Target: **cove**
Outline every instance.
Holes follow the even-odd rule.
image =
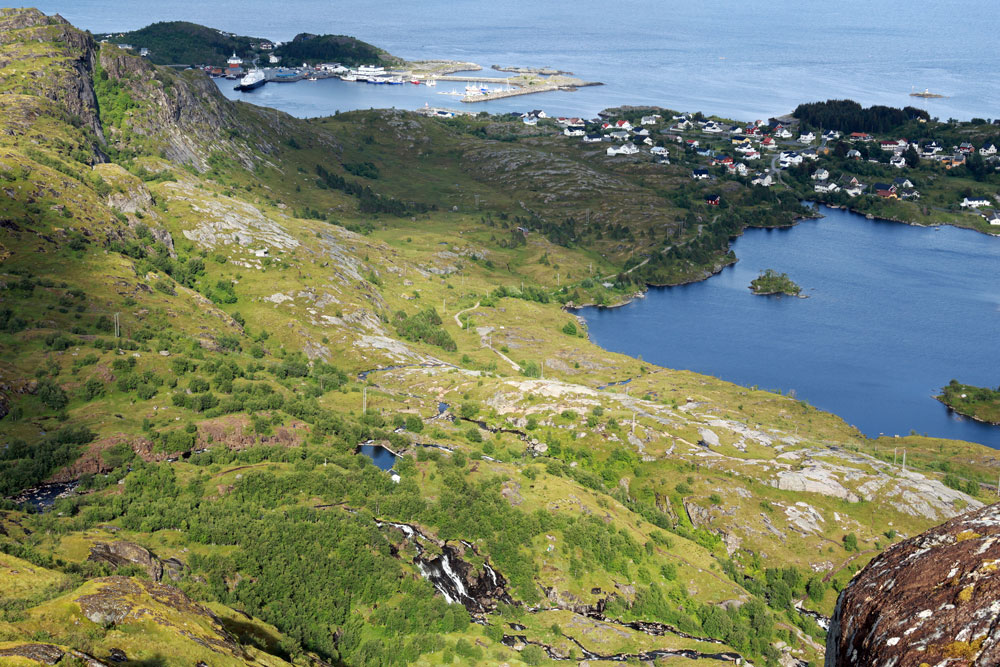
[[[380,470],[389,471],[394,466],[396,458],[394,454],[384,447],[380,445],[366,444],[360,444],[357,449],[358,453],[368,457]]]
[[[1000,349],[995,340],[1000,328],[1000,239],[951,227],[928,228],[871,220],[850,212],[823,207],[823,218],[780,230],[749,229],[732,244],[739,261],[706,281],[682,286],[650,289],[646,297],[619,308],[586,308],[579,312],[587,321],[591,339],[603,347],[671,368],[692,370],[746,386],[796,392],[797,397],[845,419],[869,436],[917,433],[976,442],[1000,449],[1000,429],[955,415],[932,397],[952,378],[975,385],[995,387],[1000,381]],[[751,280],[767,267],[788,273],[809,299],[755,296],[748,289]]]

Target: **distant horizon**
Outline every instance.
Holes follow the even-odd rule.
[[[587,115],[614,105],[652,105],[746,120],[788,113],[800,103],[833,99],[852,99],[864,105],[915,106],[940,119],[994,118],[1000,114],[1000,75],[977,55],[993,48],[985,31],[968,31],[959,50],[950,47],[946,40],[923,40],[923,26],[933,23],[944,36],[962,28],[969,4],[946,0],[931,7],[896,7],[892,24],[853,18],[870,14],[870,4],[854,0],[832,7],[811,7],[806,15],[790,0],[773,4],[765,15],[751,7],[733,7],[721,0],[690,6],[667,6],[627,0],[619,11],[641,14],[646,20],[627,27],[575,19],[600,10],[600,3],[585,0],[570,7],[555,5],[534,6],[527,0],[507,0],[503,12],[486,12],[480,4],[467,3],[457,12],[453,3],[429,1],[418,6],[396,5],[377,13],[356,0],[298,0],[289,12],[275,13],[256,0],[207,4],[188,0],[165,2],[134,0],[124,12],[120,3],[104,0],[42,0],[36,4],[45,13],[58,13],[73,24],[96,34],[135,30],[160,21],[188,21],[231,33],[286,42],[301,32],[351,35],[405,59],[441,59],[471,61],[482,65],[549,66],[574,72],[577,77],[606,83],[602,90],[580,90],[555,107],[560,114]],[[948,97],[930,100],[910,97],[912,91],[928,89]]]

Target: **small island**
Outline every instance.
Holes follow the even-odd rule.
[[[942,394],[934,397],[956,413],[978,421],[995,425],[1000,425],[1000,387],[993,389],[962,384],[953,378],[948,385],[942,388]]]
[[[804,298],[801,294],[801,287],[791,280],[786,273],[779,273],[772,269],[767,269],[751,282],[750,287],[754,294],[761,295],[783,295],[798,296]]]

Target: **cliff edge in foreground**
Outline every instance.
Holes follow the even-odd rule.
[[[1000,560],[1000,504],[994,504],[955,518],[918,536],[899,543],[871,562],[840,594],[827,640],[826,667],[893,665],[897,667],[918,667],[922,665],[983,667],[1000,664],[1000,580],[996,573]]]

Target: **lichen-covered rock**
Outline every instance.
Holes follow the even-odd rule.
[[[136,565],[143,568],[154,581],[160,581],[163,574],[163,563],[147,549],[135,543],[124,541],[117,541],[112,543],[98,543],[91,547],[87,561],[104,562],[109,564],[116,569],[125,565]]]
[[[1000,505],[996,504],[957,517],[940,526],[893,546],[870,563],[840,595],[827,640],[826,667],[861,667],[871,665],[957,667],[984,667],[1000,664]]]

